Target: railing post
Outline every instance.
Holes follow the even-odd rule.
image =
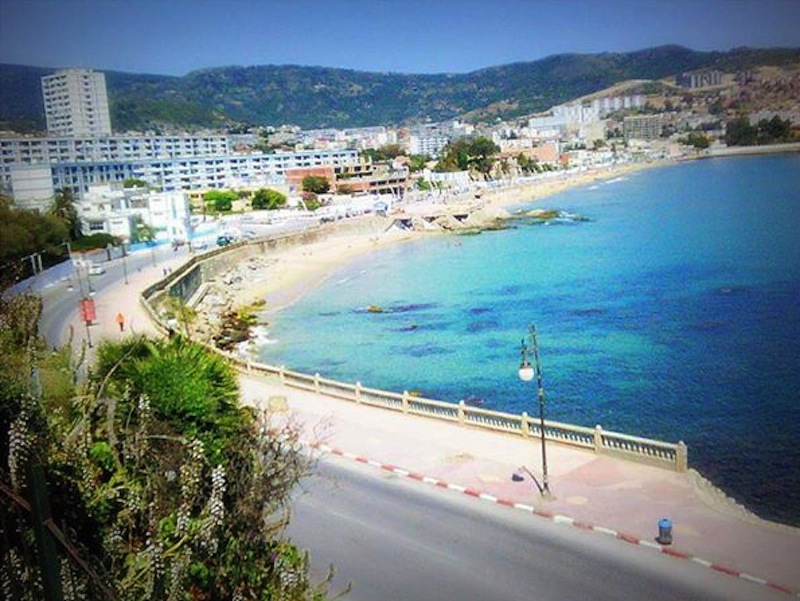
[[[409,394],[407,390],[403,390],[402,401],[402,412],[406,415],[409,411]]]
[[[285,386],[286,383],[285,366],[281,365],[278,370],[279,380],[281,384]]]
[[[686,472],[688,469],[688,447],[683,441],[679,441],[677,445],[676,454],[676,470],[679,472]]]
[[[360,382],[356,380],[355,387],[355,400],[357,404],[361,404],[361,390],[362,386]]]
[[[522,412],[521,419],[520,423],[522,436],[527,439],[530,435],[530,429],[528,421],[528,416],[527,412]]]
[[[316,393],[320,393],[321,391],[320,379],[320,375],[317,371],[314,375],[314,389]]]
[[[602,448],[602,428],[600,425],[596,425],[594,433],[594,452],[600,455]]]
[[[464,425],[465,423],[465,403],[462,399],[458,404],[458,421],[460,425]]]

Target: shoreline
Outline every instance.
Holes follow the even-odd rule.
[[[393,215],[386,218],[364,217],[362,228],[344,225],[330,224],[331,232],[324,240],[272,251],[267,264],[256,267],[248,276],[246,286],[236,291],[232,309],[237,310],[265,300],[265,305],[258,310],[260,314],[274,316],[326,281],[333,272],[367,253],[393,244],[410,242],[426,236],[443,234],[408,230],[389,230]],[[670,159],[658,161],[617,165],[609,168],[572,173],[542,181],[513,185],[507,188],[486,191],[479,200],[482,207],[498,209],[542,200],[570,189],[629,175],[647,169],[678,164]],[[447,200],[447,205],[470,202],[475,204],[474,192]],[[414,206],[446,206],[441,202],[427,201]]]

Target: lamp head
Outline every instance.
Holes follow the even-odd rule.
[[[518,371],[519,377],[522,381],[528,382],[533,380],[534,376],[534,369],[526,360],[520,367]]]
[[[525,344],[525,340],[523,338],[520,348],[520,366],[518,371],[519,377],[522,381],[531,381],[535,375],[534,370],[530,363],[528,356],[528,349]]]

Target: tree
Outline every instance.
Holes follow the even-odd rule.
[[[135,178],[128,178],[123,181],[123,188],[149,188],[148,184],[143,180]]]
[[[424,169],[427,163],[432,159],[427,155],[421,155],[411,155],[409,158],[409,171],[412,173],[418,172]]]
[[[1,584],[3,592],[23,601],[44,598],[29,518],[20,499],[30,499],[29,468],[34,462],[43,465],[56,528],[73,553],[55,569],[69,598],[102,598],[172,600],[241,598],[319,600],[325,591],[309,582],[308,557],[280,537],[290,490],[310,468],[309,456],[301,451],[299,427],[291,423],[283,425],[272,423],[268,414],[239,404],[235,373],[223,358],[178,336],[170,341],[139,338],[99,346],[97,365],[85,387],[75,391],[69,367],[61,384],[42,377],[41,391],[37,393],[29,375],[42,365],[35,333],[38,314],[0,305],[0,322],[13,328],[0,330],[0,361],[18,355],[20,378],[5,387],[5,368],[0,374],[0,476],[8,491],[0,518],[4,538],[0,539]],[[52,394],[54,384],[73,388],[67,403]],[[78,555],[80,566],[70,560]]]
[[[757,128],[752,127],[746,117],[741,117],[736,120],[728,123],[726,129],[725,141],[728,146],[745,146],[757,144]]]
[[[3,278],[16,281],[32,274],[32,265],[28,258],[41,252],[42,265],[51,265],[63,259],[66,249],[64,243],[70,238],[66,224],[61,218],[51,214],[41,214],[36,211],[15,209],[5,202],[0,202],[0,265],[0,272]]]
[[[483,174],[488,175],[495,161],[494,156],[500,149],[496,144],[486,137],[479,137],[472,140],[460,139],[448,144],[443,151],[443,155],[436,167],[436,171],[462,171],[473,168]]]
[[[435,167],[437,171],[451,172],[467,170],[469,165],[469,142],[463,138],[449,143],[443,150],[441,158]]]
[[[133,218],[133,229],[131,233],[131,241],[135,243],[140,242],[150,243],[154,241],[155,237],[155,229],[151,226],[145,223],[140,215],[135,215]]]
[[[327,178],[321,176],[309,175],[302,178],[302,190],[305,192],[310,192],[316,194],[323,194],[328,192],[330,188],[330,183]]]
[[[238,200],[238,195],[234,192],[228,191],[212,190],[203,194],[203,199],[206,205],[210,207],[212,211],[219,212],[227,212],[231,210],[233,201]]]
[[[82,234],[80,220],[76,206],[77,202],[71,189],[69,188],[62,188],[56,192],[50,213],[63,221],[67,228],[71,241],[79,238]]]
[[[171,295],[167,297],[166,306],[169,315],[177,321],[182,327],[185,335],[187,339],[191,339],[192,334],[190,327],[197,319],[198,314],[194,307],[190,305],[182,299]]]
[[[758,123],[759,133],[766,141],[765,143],[771,143],[788,142],[791,138],[791,124],[789,120],[783,120],[776,115],[769,120],[763,120]]]
[[[312,192],[303,192],[301,196],[302,201],[307,211],[314,211],[322,206],[322,204],[316,194]]]
[[[254,193],[251,201],[251,205],[254,210],[275,210],[281,208],[286,205],[287,199],[285,195],[277,191],[270,189],[259,189]]]
[[[374,148],[366,149],[361,152],[361,155],[367,157],[376,162],[383,162],[392,160],[397,157],[406,155],[405,151],[399,144],[389,144],[376,149]]]
[[[680,140],[680,142],[694,147],[699,150],[708,148],[710,146],[710,142],[707,136],[701,133],[697,132],[690,132],[687,137]]]

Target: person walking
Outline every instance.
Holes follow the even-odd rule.
[[[120,332],[124,332],[124,324],[125,320],[124,315],[120,312],[119,312],[116,317],[116,321],[119,326]]]

